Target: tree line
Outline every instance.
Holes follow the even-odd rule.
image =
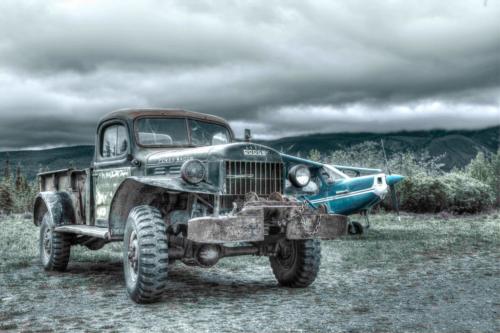
[[[31,212],[34,199],[38,192],[39,188],[38,180],[29,181],[24,173],[20,164],[19,164],[13,169],[9,160],[6,160],[2,174],[2,179],[0,183],[0,214],[8,215],[17,213],[22,214]]]

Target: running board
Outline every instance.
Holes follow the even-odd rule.
[[[63,225],[61,226],[55,227],[54,231],[64,233],[69,233],[89,236],[104,239],[109,239],[109,232],[108,228],[99,227],[84,225]]]

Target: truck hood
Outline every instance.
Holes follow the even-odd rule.
[[[198,159],[204,161],[234,160],[257,161],[278,162],[282,161],[281,155],[274,149],[259,144],[243,142],[245,143],[234,143],[222,145],[212,146],[193,148],[189,148],[166,150],[152,153],[147,156],[147,165],[179,164],[187,160],[194,159]]]

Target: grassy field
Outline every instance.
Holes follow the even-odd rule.
[[[30,221],[12,218],[0,220],[0,331],[53,331],[72,330],[93,332],[144,330],[150,332],[188,331],[207,332],[241,331],[248,332],[300,331],[307,332],[330,331],[363,332],[393,331],[424,332],[434,331],[457,332],[500,332],[499,314],[500,306],[500,220],[499,211],[488,214],[456,218],[447,216],[404,215],[401,224],[390,215],[373,216],[371,230],[363,236],[349,237],[322,243],[322,264],[319,278],[308,289],[290,289],[278,287],[271,272],[267,258],[251,257],[227,258],[211,269],[188,267],[176,262],[171,269],[169,289],[161,303],[145,306],[134,305],[125,294],[121,263],[120,244],[116,243],[94,252],[74,246],[68,271],[64,273],[45,273],[38,263],[38,229]]]

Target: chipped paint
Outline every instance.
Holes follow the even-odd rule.
[[[116,191],[122,182],[131,175],[131,167],[125,167],[123,168],[117,168],[101,170],[95,170],[93,174],[95,189],[95,193],[96,221],[107,222],[109,215],[109,208],[110,206]]]

